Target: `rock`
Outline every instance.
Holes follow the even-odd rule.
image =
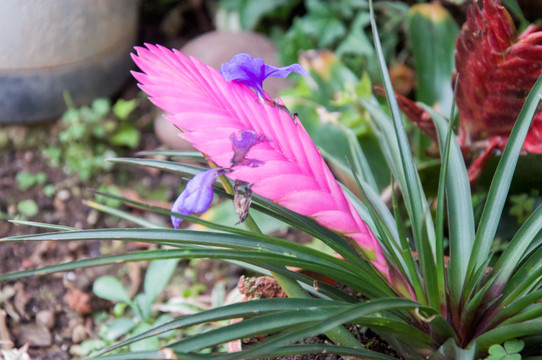
[[[40,347],[49,347],[52,343],[52,337],[50,332],[44,325],[33,323],[29,324],[25,324],[21,325],[21,336],[20,343],[27,343],[31,346]]]
[[[266,37],[259,34],[247,32],[232,32],[212,31],[198,37],[189,42],[180,49],[186,55],[194,56],[204,63],[213,67],[218,70],[222,63],[230,60],[235,54],[242,53],[248,53],[255,57],[262,57],[266,63],[276,66],[280,66],[277,55],[277,50],[274,44]],[[154,127],[157,137],[167,148],[177,150],[189,150],[193,149],[190,144],[178,136],[179,130],[172,125],[161,113],[155,119]],[[264,90],[270,94],[273,98],[277,97],[279,91],[290,86],[290,82],[286,79],[276,78],[269,78],[264,83]]]
[[[64,296],[64,300],[68,305],[72,309],[81,315],[86,315],[92,313],[92,308],[90,302],[90,295],[76,288],[74,288]]]
[[[76,344],[80,343],[87,338],[87,330],[83,324],[77,324],[72,330],[72,342]]]
[[[168,149],[189,151],[194,149],[190,143],[179,136],[180,132],[178,129],[165,118],[164,113],[160,112],[155,118],[154,123],[154,130],[157,137],[161,143],[165,145]]]
[[[54,327],[55,323],[55,316],[54,311],[50,310],[40,310],[36,315],[36,323],[44,326],[48,329],[52,329]]]

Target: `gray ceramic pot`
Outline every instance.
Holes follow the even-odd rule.
[[[131,62],[129,54],[135,41],[137,27],[139,0],[0,0],[0,123],[27,123],[56,118],[66,109],[63,92],[68,91],[76,104],[86,103],[99,96],[110,96],[128,79]]]

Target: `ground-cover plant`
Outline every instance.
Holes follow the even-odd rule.
[[[99,174],[111,169],[112,165],[104,160],[110,157],[115,157],[123,147],[134,149],[139,143],[140,133],[133,120],[130,116],[137,106],[138,99],[127,101],[119,98],[112,106],[109,99],[101,98],[95,99],[90,106],[75,107],[68,94],[66,95],[68,110],[63,114],[61,122],[61,130],[58,136],[58,143],[47,146],[43,150],[52,165],[60,167],[68,174],[76,174],[83,180],[95,179]]]
[[[234,262],[254,271],[274,276],[289,298],[264,299],[223,306],[192,315],[184,316],[102,350],[94,355],[117,359],[160,358],[161,354],[144,352],[106,356],[108,351],[175,329],[221,320],[244,318],[239,322],[171,342],[166,346],[183,359],[245,359],[309,353],[323,353],[373,359],[389,359],[393,357],[366,349],[348,329],[370,328],[406,359],[474,359],[486,356],[492,345],[503,344],[508,356],[522,349],[509,345],[511,340],[520,339],[533,354],[540,354],[539,341],[542,325],[541,250],[542,207],[536,208],[497,258],[490,252],[520,152],[540,102],[542,78],[538,79],[527,97],[511,133],[498,166],[479,221],[475,222],[468,174],[452,124],[428,106],[419,104],[433,119],[442,159],[436,199],[428,199],[421,185],[382,54],[374,18],[371,18],[373,33],[389,107],[385,110],[373,97],[358,99],[372,117],[372,124],[396,187],[391,211],[380,198],[365,153],[352,133],[344,129],[349,146],[349,165],[333,164],[351,174],[362,199],[337,182],[296,115],[287,110],[280,99],[271,99],[260,87],[266,76],[287,76],[291,71],[305,73],[297,64],[277,69],[247,55],[236,57],[219,72],[177,51],[154,45],[138,48],[134,60],[142,72],[133,73],[152,102],[167,112],[168,118],[182,133],[204,156],[178,152],[175,156],[210,166],[198,166],[155,159],[116,159],[118,163],[137,164],[174,172],[190,179],[170,212],[127,200],[127,203],[169,215],[177,229],[164,229],[116,210],[147,229],[74,230],[7,238],[0,241],[82,240],[86,239],[136,241],[167,245],[168,249],[150,250],[84,260],[0,276],[4,280],[77,268],[137,260],[190,258],[216,258]],[[333,250],[337,256],[261,233],[249,213],[256,209],[320,240]],[[188,214],[203,212],[211,205],[214,191],[233,200],[234,207],[247,230],[207,222]],[[202,354],[227,341],[263,334],[268,338],[236,354]],[[341,286],[332,286],[291,268],[295,267],[328,276]],[[332,341],[328,344],[295,343],[322,333]],[[182,229],[181,220],[206,226],[209,230]],[[405,204],[406,220],[398,210],[399,200]]]
[[[100,327],[99,333],[102,337],[99,341],[93,340],[81,343],[82,349],[97,350],[112,344],[122,336],[133,336],[144,332],[156,326],[173,320],[172,316],[167,313],[157,315],[152,306],[169,281],[178,264],[178,259],[170,259],[150,262],[144,277],[143,291],[131,298],[121,282],[115,277],[111,275],[104,275],[96,279],[93,285],[93,291],[99,298],[115,302],[114,312],[115,319]],[[155,336],[139,343],[130,344],[130,351],[155,351],[159,349],[159,337]],[[159,335],[161,339],[167,339],[174,336],[174,332]],[[89,350],[85,355],[91,354]]]
[[[284,63],[296,62],[301,51],[315,49],[330,49],[346,64],[357,73],[363,70],[368,71],[378,80],[378,68],[376,60],[376,53],[371,41],[370,28],[369,3],[367,0],[344,0],[336,1],[314,0],[286,0],[263,3],[257,0],[238,1],[221,0],[218,4],[232,24],[227,24],[222,27],[262,32],[274,39],[278,46],[280,60]],[[396,49],[401,40],[400,30],[406,19],[408,6],[402,2],[392,1],[377,1],[375,5],[379,23],[383,29],[382,40],[385,55],[390,63],[395,63]],[[237,20],[232,22],[231,17]]]

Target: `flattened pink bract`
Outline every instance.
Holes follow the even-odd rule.
[[[132,72],[143,91],[147,93],[154,104],[168,113],[167,119],[183,131],[181,136],[190,142],[210,160],[220,167],[230,167],[233,153],[230,136],[248,130],[264,135],[272,141],[259,143],[250,148],[250,157],[264,162],[260,167],[238,167],[226,175],[233,180],[237,179],[253,184],[252,191],[300,214],[311,217],[322,225],[355,241],[378,271],[391,280],[388,266],[379,243],[345,196],[324,160],[300,122],[294,121],[286,110],[267,101],[260,101],[255,93],[246,86],[234,81],[227,82],[220,73],[194,58],[190,58],[176,50],[170,50],[164,47],[146,44],[146,48],[136,47],[137,55],[132,56],[134,61],[144,73]]]

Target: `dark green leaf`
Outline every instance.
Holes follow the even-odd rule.
[[[521,150],[532,120],[540,102],[540,95],[542,92],[542,76],[540,76],[530,92],[519,115],[516,123],[511,133],[505,149],[496,171],[491,185],[480,221],[473,250],[473,255],[469,262],[469,269],[468,274],[472,273],[484,263],[488,257],[507,196]],[[466,289],[465,292],[468,293],[473,289]]]
[[[131,301],[126,291],[123,286],[118,279],[110,275],[104,275],[94,281],[93,288],[93,292],[99,297],[107,300],[114,301],[124,302],[128,303]]]

